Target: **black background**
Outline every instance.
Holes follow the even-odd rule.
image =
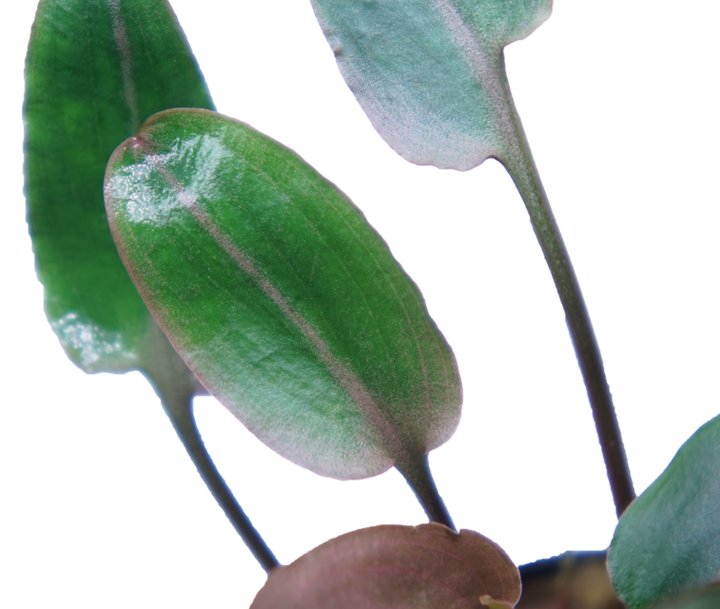
[[[256,5],[177,2],[222,109],[248,119],[295,146],[343,185],[366,209],[427,293],[433,311],[459,352],[468,388],[467,416],[457,440],[432,458],[436,473],[458,522],[498,537],[518,561],[570,547],[600,547],[607,542],[613,518],[582,393],[562,329],[561,316],[520,206],[502,171],[492,164],[470,176],[442,175],[405,166],[378,142],[340,83],[304,2]],[[717,407],[708,399],[714,326],[710,288],[710,243],[715,235],[696,151],[704,140],[702,108],[693,86],[697,68],[675,45],[668,45],[662,32],[683,27],[672,15],[601,15],[598,8],[563,2],[555,19],[536,38],[509,51],[512,78],[541,166],[582,276],[605,348],[639,487],[660,469],[681,438]],[[76,559],[62,585],[72,589],[86,577],[128,593],[139,589],[200,591],[208,600],[231,594],[242,607],[262,578],[197,482],[141,379],[86,378],[66,365],[38,311],[38,289],[28,273],[20,290],[27,359],[20,373],[20,431],[27,454],[24,482],[33,484],[18,504],[41,537],[45,560],[56,563],[71,550]],[[199,402],[199,416],[215,455],[256,521],[285,561],[327,536],[358,525],[382,520],[417,521],[421,516],[396,475],[362,485],[338,485],[295,470],[261,448],[210,401]]]

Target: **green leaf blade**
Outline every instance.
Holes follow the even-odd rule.
[[[720,417],[716,417],[699,429],[680,449],[668,467],[658,478],[624,513],[618,525],[609,551],[608,566],[616,593],[630,609],[643,609],[655,606],[664,600],[715,581],[720,570],[720,519],[717,508],[720,503]]]
[[[118,149],[109,163],[106,184],[107,213],[121,254],[142,295],[179,352],[208,389],[266,444],[287,458],[318,473],[339,478],[359,478],[379,474],[397,462],[412,461],[444,442],[453,432],[459,419],[461,388],[453,353],[428,315],[419,291],[392,257],[386,245],[345,196],[289,150],[239,122],[209,112],[180,110],[161,113],[149,120],[137,136]]]
[[[333,609],[340,607],[347,609],[363,609],[370,607],[381,609],[487,609],[509,609],[517,603],[521,590],[519,571],[500,547],[478,533],[464,530],[457,534],[439,524],[427,524],[414,527],[387,525],[358,530],[331,540],[312,550],[293,563],[272,573],[252,604],[250,609],[267,609],[279,607],[290,609]]]
[[[716,583],[707,588],[689,594],[674,598],[670,602],[661,604],[660,609],[716,609],[720,604],[720,589]]]
[[[390,2],[356,2],[349,0],[312,0],[316,15],[335,54],[340,71],[377,131],[397,153],[416,164],[467,170],[502,152],[509,118],[504,70],[501,53],[503,46],[528,35],[550,15],[552,0],[524,0],[519,2],[452,0],[397,0]]]
[[[157,369],[158,360],[165,359],[169,368],[182,369],[174,354],[154,322],[122,264],[108,228],[103,201],[103,178],[109,154],[125,139],[134,134],[143,120],[157,111],[178,106],[213,107],[205,83],[170,6],[163,0],[43,0],[38,6],[27,57],[24,116],[26,125],[25,162],[28,218],[39,277],[45,288],[46,313],[66,352],[79,367],[88,372],[124,372],[128,370],[154,368],[155,379],[165,373]]]

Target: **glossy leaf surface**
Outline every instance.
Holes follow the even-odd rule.
[[[416,527],[386,525],[355,531],[329,541],[306,554],[290,565],[273,572],[254,600],[251,609],[274,609],[280,607],[287,609],[365,609],[369,607],[380,609],[465,609],[489,607],[498,609],[514,607],[520,596],[520,579],[518,570],[501,548],[488,539],[472,531],[464,530],[458,534],[439,524],[426,524]]]
[[[608,564],[612,581],[618,595],[630,609],[649,608],[670,597],[717,580],[720,569],[720,431],[720,417],[716,417],[699,429],[680,449],[668,467],[658,478],[624,513],[616,529],[609,553]]]
[[[376,129],[392,148],[406,159],[418,164],[465,170],[477,166],[487,158],[503,151],[504,133],[510,130],[509,100],[502,56],[503,46],[528,35],[551,14],[552,0],[393,0],[387,1],[311,0],[320,24],[335,54],[341,73]]]
[[[29,221],[38,275],[45,288],[46,313],[66,352],[77,365],[87,372],[145,370],[168,395],[193,379],[152,318],[129,277],[119,257],[107,223],[103,199],[103,179],[108,157],[123,140],[134,134],[148,116],[162,109],[187,106],[212,107],[212,102],[189,46],[166,0],[42,0],[38,6],[27,57],[25,115],[26,189]]]
[[[428,315],[420,293],[390,254],[388,247],[349,200],[294,153],[240,122],[206,111],[178,110],[157,114],[115,152],[108,166],[105,192],[108,216],[120,253],[143,297],[183,358],[207,388],[259,438],[286,458],[323,475],[346,479],[376,475],[396,463],[414,462],[452,435],[459,418],[461,396],[460,381],[452,352]]]

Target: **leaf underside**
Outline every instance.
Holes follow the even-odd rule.
[[[391,147],[403,157],[416,164],[467,170],[504,151],[506,133],[512,131],[509,98],[502,56],[503,47],[528,35],[550,16],[552,0],[392,0],[388,1],[312,0],[317,18],[334,53],[342,75],[375,128]]]

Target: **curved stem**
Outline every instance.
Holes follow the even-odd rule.
[[[254,523],[212,455],[197,420],[195,395],[204,393],[202,385],[174,349],[159,326],[153,321],[148,329],[148,350],[143,355],[144,364],[142,372],[152,385],[162,411],[188,461],[192,466],[198,479],[259,569],[266,574],[283,563],[258,527]]]
[[[201,477],[233,526],[259,563],[268,574],[280,564],[250,521],[244,512],[215,466],[203,442],[198,430],[192,410],[192,397],[182,403],[170,404],[163,399],[163,406],[178,436],[196,467]]]
[[[580,287],[540,178],[505,76],[504,61],[502,56],[498,68],[501,85],[505,93],[509,114],[504,121],[504,134],[508,143],[505,153],[497,155],[512,178],[526,206],[536,235],[554,280],[566,317],[568,327],[590,402],[618,517],[635,497],[633,485],[617,419],[599,348]]]
[[[442,499],[439,494],[430,470],[427,455],[423,455],[419,460],[402,464],[396,462],[396,468],[404,477],[419,501],[430,521],[442,524],[455,531],[457,530]]]

